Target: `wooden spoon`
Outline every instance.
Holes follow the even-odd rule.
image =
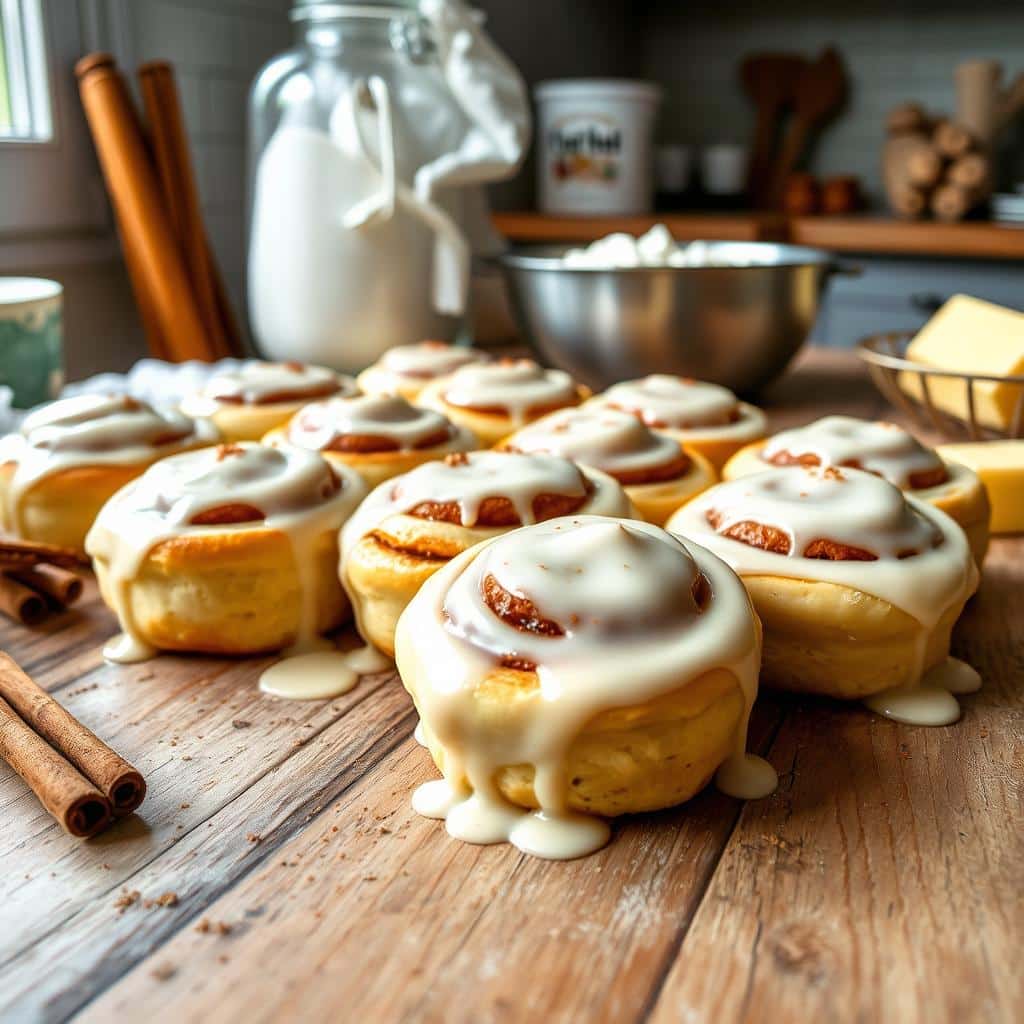
[[[847,77],[841,57],[835,48],[829,47],[813,62],[804,65],[796,85],[794,104],[794,117],[785,136],[781,153],[775,172],[772,194],[776,201],[781,197],[786,181],[804,155],[813,132],[819,129],[840,110],[847,96]]]
[[[800,56],[780,53],[753,54],[744,59],[740,68],[740,78],[744,90],[756,108],[756,125],[748,172],[747,186],[749,195],[757,208],[769,204],[772,185],[772,157],[778,129],[783,113],[793,102],[799,77],[807,62]]]

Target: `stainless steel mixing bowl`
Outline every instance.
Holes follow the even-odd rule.
[[[519,327],[544,361],[563,368],[596,390],[620,381],[660,371],[717,382],[742,393],[753,393],[780,374],[805,340],[817,315],[822,289],[830,273],[840,269],[829,253],[816,249],[772,243],[706,242],[709,265],[676,268],[570,269],[559,258],[569,246],[541,246],[517,248],[500,257]]]

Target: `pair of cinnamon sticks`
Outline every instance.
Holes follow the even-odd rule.
[[[126,264],[151,351],[157,357],[177,362],[192,359],[210,361],[242,353],[241,337],[205,232],[173,70],[166,61],[153,61],[137,69],[146,122],[145,129],[124,80],[110,54],[98,53],[83,57],[76,66],[80,94],[119,227]]]
[[[7,655],[0,652],[0,756],[26,781],[47,811],[74,837],[91,837],[106,828],[114,819],[136,811],[146,796],[146,783],[139,772],[93,734],[35,682]]]
[[[83,580],[73,569],[86,563],[75,551],[51,545],[18,540],[0,536],[0,612],[25,625],[36,625],[52,610],[62,610],[78,600],[83,590]]]

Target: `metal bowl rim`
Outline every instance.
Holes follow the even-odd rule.
[[[518,246],[498,255],[496,259],[505,268],[515,270],[558,272],[572,274],[675,274],[681,272],[740,271],[770,270],[811,266],[829,269],[835,265],[834,256],[826,250],[783,243],[751,241],[699,239],[698,243],[721,248],[742,247],[772,249],[782,257],[774,261],[745,264],[714,264],[676,267],[670,266],[611,267],[566,267],[562,261],[563,252],[579,246],[572,243]]]

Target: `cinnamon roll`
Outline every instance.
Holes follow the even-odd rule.
[[[641,379],[620,383],[591,399],[589,404],[615,408],[635,415],[651,428],[675,438],[692,450],[701,453],[719,471],[730,456],[746,444],[764,436],[766,428],[765,414],[757,407],[741,401],[728,389],[712,383],[665,374],[653,374]]]
[[[761,630],[743,585],[717,557],[652,525],[593,516],[569,516],[517,530],[464,552],[427,580],[399,621],[396,636],[397,667],[420,715],[422,736],[444,778],[417,789],[412,806],[427,816],[445,818],[451,835],[477,844],[507,841],[536,856],[562,858],[587,854],[608,840],[606,817],[672,806],[693,797],[721,766],[720,782],[742,781],[750,797],[772,791],[775,775],[766,763],[744,755],[747,718],[757,690]]]
[[[240,369],[221,372],[209,378],[200,391],[187,397],[181,404],[182,411],[191,416],[211,420],[225,441],[259,440],[270,430],[285,423],[306,404],[327,397],[357,394],[356,381],[326,368],[293,362],[276,363],[253,360],[242,365]]]
[[[86,534],[103,504],[118,489],[142,473],[149,465],[165,456],[214,443],[218,435],[212,427],[174,411],[159,411],[145,403],[124,395],[87,394],[51,402],[27,415],[18,432],[0,439],[0,526],[17,536],[83,551]]]
[[[550,412],[579,404],[590,393],[563,371],[543,368],[531,359],[502,359],[463,367],[450,376],[426,385],[418,399],[418,404],[441,412],[453,422],[472,431],[484,445],[492,446],[514,431]]]
[[[268,433],[263,442],[273,445],[285,443],[320,452],[330,461],[343,463],[354,469],[370,488],[428,461],[439,459],[450,453],[470,451],[481,447],[471,432],[452,423],[437,411],[415,407],[398,395],[363,396],[331,398],[305,406],[284,426]]]
[[[342,532],[340,575],[355,610],[357,625],[363,638],[391,656],[394,652],[394,628],[400,614],[423,583],[452,558],[473,545],[521,526],[568,514],[589,513],[612,516],[632,516],[635,512],[619,484],[604,474],[558,456],[486,451],[449,455],[443,461],[427,463],[374,489]]]
[[[947,514],[906,494],[881,477],[860,470],[798,466],[769,470],[713,487],[674,515],[666,528],[711,549],[731,565],[746,584],[765,629],[762,681],[775,687],[854,699],[892,688],[919,686],[926,671],[948,657],[951,629],[978,583],[978,573],[963,531]]]
[[[882,421],[873,422],[837,415],[823,418],[800,428],[784,431],[766,440],[749,445],[732,457],[723,470],[723,477],[731,480],[775,465],[833,466],[859,468],[878,475],[920,500],[925,501],[944,511],[960,524],[966,533],[976,560],[980,566],[988,547],[990,511],[987,493],[981,479],[966,466],[944,461],[938,453],[920,443],[912,434],[895,424]]]
[[[559,454],[598,469],[618,480],[643,518],[661,526],[676,509],[714,483],[717,477],[714,469],[702,455],[684,448],[676,439],[649,430],[639,418],[613,408],[563,409],[544,417],[507,438],[499,447],[513,450]]]
[[[391,348],[375,363],[358,375],[357,382],[362,393],[374,395],[399,395],[413,402],[426,385],[432,381],[449,375],[463,366],[485,361],[488,357],[477,349],[451,345],[441,341],[427,340],[418,343]]]
[[[227,444],[164,459],[112,497],[102,509],[86,541],[104,599],[117,616],[124,632],[103,651],[111,661],[141,660],[160,650],[249,655],[289,647],[301,652],[321,647],[320,634],[343,624],[351,610],[337,579],[338,531],[366,492],[358,475],[343,466],[329,464],[319,454],[292,447],[271,448],[249,442]]]

